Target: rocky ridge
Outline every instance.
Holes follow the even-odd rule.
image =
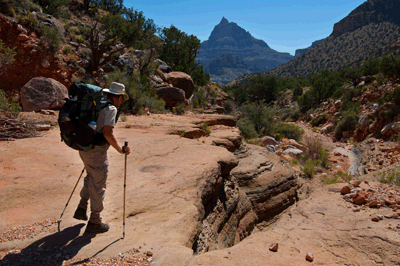
[[[269,47],[264,41],[256,39],[248,32],[233,22],[229,22],[226,18],[222,18],[219,24],[215,26],[208,40],[201,43],[201,47],[198,55],[196,59],[209,73],[213,81],[223,84],[227,83],[228,79],[234,75],[238,78],[238,75],[248,73],[249,70],[253,72],[259,72],[268,70],[278,66],[294,58],[290,54],[277,52]],[[238,57],[244,64],[237,64],[232,60],[226,60],[226,54]]]

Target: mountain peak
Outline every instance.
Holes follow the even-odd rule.
[[[229,24],[229,21],[224,17],[223,17],[219,24],[222,24],[220,25],[225,24]]]

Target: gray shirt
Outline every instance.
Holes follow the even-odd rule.
[[[114,127],[116,123],[115,119],[116,119],[117,112],[117,108],[113,105],[108,105],[108,106],[101,109],[97,120],[96,132],[101,132],[105,125]]]

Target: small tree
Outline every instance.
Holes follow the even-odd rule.
[[[257,76],[251,77],[247,86],[247,92],[251,101],[256,102],[260,102],[265,101],[265,103],[269,103],[275,100],[277,96],[278,92],[278,77],[270,75],[266,76],[259,74]]]
[[[169,27],[171,28],[165,28],[162,30],[161,37],[164,43],[161,49],[160,55],[160,59],[166,62],[173,70],[177,71],[181,71],[186,73],[192,76],[194,82],[199,85],[206,85],[209,81],[209,75],[203,72],[202,66],[197,63],[195,59],[199,52],[200,46],[200,40],[193,35],[187,35],[186,33],[181,31],[174,26]]]
[[[136,44],[142,43],[151,38],[156,31],[156,27],[153,21],[144,17],[143,12],[133,11],[133,9],[127,9],[123,15],[119,15],[109,14],[96,20],[90,27],[88,45],[92,52],[92,62],[91,66],[92,70],[97,70],[98,67],[108,62],[112,59],[112,55]]]

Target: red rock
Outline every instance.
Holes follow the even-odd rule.
[[[390,206],[391,205],[395,205],[396,203],[396,201],[390,200],[385,200],[385,203]]]
[[[375,222],[379,222],[380,220],[380,218],[378,217],[374,217],[370,219]]]
[[[337,164],[338,162],[338,160],[332,157],[328,159],[330,162],[335,163]]]
[[[364,193],[357,193],[356,197],[354,198],[353,199],[353,203],[359,205],[361,205],[365,203],[366,199],[366,194]]]
[[[22,33],[18,35],[17,40],[19,41],[23,41],[21,42],[26,41],[30,38],[25,34]]]
[[[312,253],[307,253],[306,256],[306,260],[312,262],[314,259],[314,257]]]
[[[350,183],[354,186],[352,187],[358,187],[361,183],[361,181],[357,180]]]
[[[153,252],[149,251],[147,251],[146,254],[148,256],[153,256]]]
[[[347,185],[343,187],[340,191],[341,194],[343,195],[347,194],[351,192],[351,190],[350,186]]]
[[[270,245],[269,250],[275,252],[277,252],[279,247],[279,244],[278,243],[274,243]]]

